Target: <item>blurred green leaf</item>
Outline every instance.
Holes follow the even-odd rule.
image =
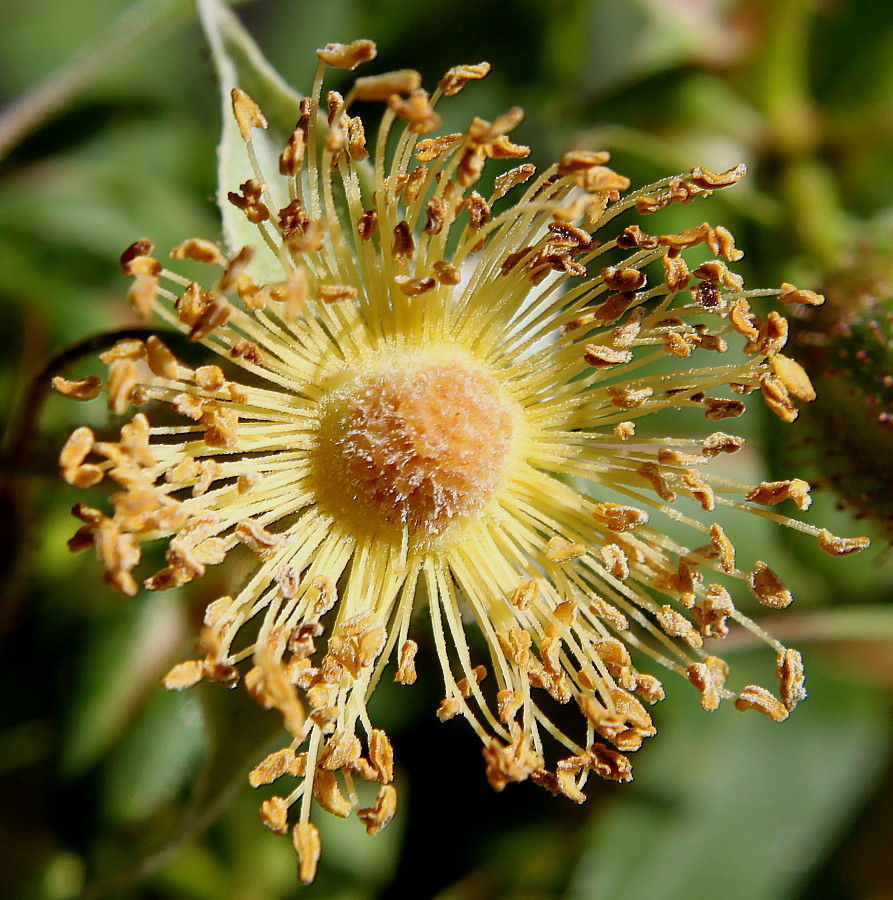
[[[890,731],[882,698],[874,688],[815,674],[810,678],[810,697],[782,727],[754,713],[740,713],[727,706],[712,714],[704,714],[690,696],[674,696],[655,711],[660,736],[641,758],[633,791],[604,803],[596,812],[568,896],[569,900],[621,896],[626,900],[687,900],[693,896],[720,897],[730,900],[768,900],[787,896],[824,856],[831,841],[838,836],[872,786],[888,756]],[[739,675],[746,661],[737,661]]]
[[[161,595],[152,595],[143,602],[127,601],[117,611],[98,620],[84,640],[84,652],[72,700],[62,758],[63,769],[70,775],[79,774],[95,762],[127,729],[146,693],[152,689],[162,692],[158,679],[174,647],[180,643],[183,633],[182,619],[176,591]]]
[[[106,782],[105,809],[109,818],[116,822],[134,822],[147,819],[161,804],[175,798],[193,774],[202,756],[206,741],[199,698],[192,692],[181,693],[165,691],[159,686],[132,725],[128,728],[124,739],[112,758]]]

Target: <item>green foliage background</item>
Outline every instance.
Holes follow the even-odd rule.
[[[66,553],[75,493],[55,477],[55,454],[74,424],[103,424],[103,412],[46,396],[40,372],[62,348],[102,332],[133,325],[115,259],[133,239],[149,235],[161,247],[220,231],[214,196],[219,104],[206,45],[187,0],[7,0],[0,9],[0,150],[0,298],[7,338],[0,362],[4,439],[0,480],[4,535],[0,550],[0,884],[10,897],[32,900],[113,897],[233,900],[400,897],[481,900],[740,898],[877,898],[889,896],[893,882],[890,751],[893,622],[886,536],[870,554],[830,561],[808,541],[751,526],[750,547],[769,553],[800,602],[769,625],[807,656],[811,697],[784,726],[727,709],[705,715],[688,685],[672,683],[655,716],[661,735],[641,754],[632,786],[592,785],[590,802],[578,808],[524,784],[494,796],[486,784],[475,737],[461,722],[437,723],[438,686],[423,678],[411,692],[382,689],[376,714],[392,735],[400,762],[401,813],[383,834],[370,840],[356,822],[321,821],[325,854],[316,885],[299,890],[291,844],[260,827],[244,772],[263,755],[276,727],[236,691],[163,692],[157,680],[188,652],[203,602],[226,588],[220,583],[126,600],[103,585],[94,558]],[[542,164],[573,145],[613,150],[616,168],[641,183],[700,164],[719,170],[746,160],[752,172],[746,184],[680,216],[679,228],[708,218],[731,228],[748,254],[741,268],[751,286],[838,279],[865,246],[879,272],[890,273],[893,228],[893,16],[887,0],[452,0],[267,0],[239,5],[239,13],[275,66],[298,91],[308,90],[318,45],[364,36],[380,44],[374,71],[414,66],[431,86],[450,65],[488,59],[495,72],[444,108],[447,128],[463,129],[472,114],[490,117],[517,103],[529,113],[517,136]],[[755,474],[778,471],[783,452],[808,467],[822,464],[806,442],[785,443],[776,425],[755,415],[747,464]],[[860,530],[828,496],[810,517],[842,535]],[[734,662],[742,671],[767,661],[742,644]]]

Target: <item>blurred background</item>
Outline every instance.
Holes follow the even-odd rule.
[[[46,396],[46,372],[87,355],[91,336],[133,326],[116,257],[134,239],[148,235],[163,249],[191,236],[218,236],[214,155],[221,109],[206,43],[187,0],[5,0],[0,18],[0,301],[8,340],[0,357],[0,408],[3,419],[0,641],[0,894],[22,900],[117,897],[201,900],[436,898],[440,900],[629,900],[817,898],[893,899],[893,775],[890,764],[893,633],[889,525],[893,502],[890,340],[893,297],[893,12],[887,0],[299,0],[239,2],[237,12],[275,66],[298,91],[309,91],[317,46],[365,36],[378,42],[379,58],[368,71],[417,67],[430,88],[451,65],[489,60],[494,73],[442,107],[446,130],[463,130],[472,114],[490,118],[519,103],[528,115],[516,136],[542,165],[572,146],[612,150],[615,168],[640,184],[699,165],[721,171],[744,160],[751,170],[745,184],[678,213],[678,228],[708,220],[729,227],[748,256],[737,267],[752,288],[790,281],[827,291],[830,302],[821,316],[793,322],[800,357],[827,394],[788,434],[757,407],[733,429],[752,440],[747,465],[756,479],[794,472],[828,488],[808,517],[839,534],[869,533],[876,539],[870,552],[834,561],[801,537],[751,526],[753,547],[764,547],[799,602],[767,626],[806,656],[811,697],[784,726],[727,709],[706,715],[690,686],[667,679],[668,699],[654,710],[661,735],[640,754],[633,785],[590,784],[590,800],[578,807],[524,783],[495,796],[486,784],[476,738],[462,721],[436,722],[440,687],[423,677],[411,691],[379,690],[371,712],[394,739],[402,803],[397,818],[381,835],[369,839],[358,822],[318,815],[325,850],[317,882],[299,889],[292,844],[261,827],[245,773],[269,748],[277,727],[236,691],[164,692],[158,678],[189,654],[203,603],[226,590],[226,572],[184,590],[126,599],[103,584],[94,556],[67,553],[76,494],[55,475],[57,450],[74,425],[103,423],[103,411]],[[742,641],[732,662],[741,673],[768,660]]]

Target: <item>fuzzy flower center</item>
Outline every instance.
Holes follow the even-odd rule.
[[[332,452],[327,462],[332,476],[328,480],[342,500],[372,513],[389,524],[406,524],[414,535],[437,536],[455,520],[479,512],[495,494],[505,465],[513,433],[512,419],[497,383],[488,375],[455,362],[437,363],[425,362],[383,371],[357,380],[340,390],[322,427]]]

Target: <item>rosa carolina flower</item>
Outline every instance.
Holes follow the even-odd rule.
[[[784,609],[793,599],[777,575],[719,524],[716,513],[730,509],[812,534],[824,550],[839,556],[867,545],[787,517],[780,509],[809,507],[809,484],[798,478],[747,486],[714,470],[745,441],[721,428],[761,401],[787,423],[815,393],[802,367],[785,354],[786,319],[766,304],[820,304],[820,295],[795,288],[749,291],[730,266],[742,258],[728,229],[704,223],[679,233],[656,234],[647,217],[672,204],[696,202],[741,180],[744,166],[718,174],[699,168],[636,190],[610,166],[608,153],[574,150],[539,172],[510,136],[524,115],[514,107],[490,122],[475,117],[463,132],[440,134],[437,105],[488,74],[488,63],[451,68],[430,97],[413,70],[357,78],[346,95],[322,89],[328,67],[352,69],[376,56],[369,40],[320,49],[317,76],[274,172],[262,167],[255,142],[267,138],[265,114],[244,90],[232,91],[232,111],[244,142],[249,176],[227,198],[257,230],[252,244],[226,247],[194,237],[172,249],[173,268],[160,262],[149,239],[135,241],[121,257],[132,306],[211,351],[206,365],[186,365],[159,336],[122,340],[102,356],[108,378],[55,379],[58,392],[82,400],[105,392],[112,414],[140,408],[112,443],[78,427],[61,452],[62,474],[79,488],[114,481],[110,513],[81,503],[72,550],[95,547],[110,584],[133,596],[144,543],[165,542],[167,564],[142,582],[149,591],[197,580],[241,545],[257,557],[246,583],[208,605],[197,658],[176,665],[164,682],[178,690],[205,679],[244,687],[283,718],[288,743],[252,770],[250,784],[284,784],[261,808],[262,820],[277,833],[292,831],[305,883],[314,878],[321,842],[310,815],[315,804],[340,817],[355,810],[371,834],[386,826],[396,807],[391,742],[369,717],[368,701],[380,679],[442,678],[441,720],[463,716],[482,744],[486,776],[496,791],[525,778],[580,803],[588,776],[629,781],[632,753],[657,732],[648,707],[665,695],[656,673],[665,670],[694,685],[707,711],[726,701],[782,721],[805,695],[802,660],[737,608],[740,597]],[[717,648],[732,628],[749,629],[776,652],[773,686],[727,684],[728,668]],[[355,101],[386,104],[371,149]],[[673,420],[678,409],[700,413],[704,433],[692,437]],[[207,264],[203,283],[176,274],[177,259]],[[563,704],[578,708],[575,730],[555,724],[554,711]],[[710,257],[694,267],[685,261],[691,247]],[[416,659],[421,631],[434,647]]]

